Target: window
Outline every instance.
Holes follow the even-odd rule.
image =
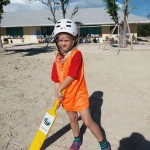
[[[42,35],[46,36],[47,35],[51,35],[54,29],[54,27],[50,26],[48,27],[41,27],[41,31]]]
[[[23,35],[23,27],[16,27],[14,28],[6,28],[6,34],[14,37],[22,37]]]
[[[86,27],[81,27],[80,30],[80,34],[81,36],[85,36],[89,34],[101,34],[101,27],[88,27],[84,26]]]

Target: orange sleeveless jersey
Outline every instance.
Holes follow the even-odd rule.
[[[88,93],[84,76],[84,64],[82,60],[82,64],[80,76],[79,78],[74,80],[66,89],[64,98],[62,100],[62,105],[66,111],[79,111],[89,107],[89,98]],[[60,83],[62,83],[64,79],[68,76],[69,68],[71,64],[71,61],[76,52],[80,50],[78,50],[76,49],[70,52],[69,51],[70,55],[63,60],[65,61],[60,61],[58,57],[57,57],[55,61],[57,70]]]

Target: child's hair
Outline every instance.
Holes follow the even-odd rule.
[[[55,25],[53,33],[55,38],[56,45],[60,54],[61,55],[63,56],[64,55],[58,46],[58,36],[62,33],[68,34],[69,35],[73,38],[74,42],[74,45],[67,51],[69,51],[76,46],[77,46],[78,38],[77,27],[76,25],[72,20],[68,19],[62,19],[58,21],[57,21],[56,25]]]

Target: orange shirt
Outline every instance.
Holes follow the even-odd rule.
[[[82,63],[83,60],[82,55],[80,51],[77,51],[73,57],[71,61],[71,64],[69,69],[68,76],[70,76],[76,79],[78,79],[80,75]],[[51,78],[54,82],[58,83],[60,82],[59,79],[56,66],[56,64],[54,61],[52,69]],[[60,59],[62,59],[61,57]]]
[[[84,76],[84,65],[83,60],[81,64],[80,76],[71,83],[66,89],[64,98],[62,100],[62,105],[66,111],[79,111],[84,109],[88,107],[89,107],[89,98],[87,89]],[[69,70],[71,66],[71,62],[73,57],[76,53],[77,52],[79,52],[79,50],[75,49],[75,50],[68,52],[65,59],[62,60],[58,55],[55,61],[58,75],[60,83],[62,83],[67,76],[68,76]]]

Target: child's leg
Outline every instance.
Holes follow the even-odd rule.
[[[71,128],[73,133],[74,137],[78,137],[79,135],[79,130],[78,117],[78,113],[76,112],[67,112],[68,116],[69,116]]]
[[[87,109],[89,108],[85,109],[79,112],[84,123],[91,131],[98,141],[100,145],[101,149],[102,150],[111,150],[111,147],[108,141],[104,140],[103,137],[102,133],[99,127],[92,119],[89,109]]]
[[[103,137],[101,131],[99,127],[93,120],[90,113],[89,108],[85,109],[79,112],[84,124],[88,127],[99,142],[102,141],[103,141]]]
[[[70,124],[73,132],[74,138],[74,140],[69,150],[79,150],[80,148],[81,143],[79,135],[79,127],[78,120],[78,116],[77,112],[67,112],[69,116],[70,120]]]

